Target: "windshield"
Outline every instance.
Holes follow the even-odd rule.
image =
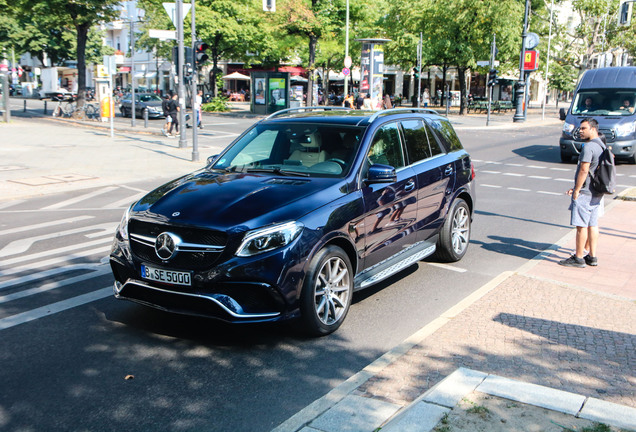
[[[214,163],[210,168],[244,172],[270,172],[280,175],[288,175],[342,177],[348,173],[356,155],[364,129],[359,127],[306,124],[287,124],[276,123],[255,126]]]
[[[154,94],[145,94],[140,96],[140,100],[143,102],[157,101],[161,101],[161,99],[158,95]]]
[[[634,103],[636,95],[636,91],[632,90],[605,89],[599,90],[586,90],[578,92],[574,101],[572,108],[572,114],[577,115],[616,116],[628,116],[634,114]]]

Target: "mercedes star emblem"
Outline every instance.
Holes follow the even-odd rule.
[[[161,259],[166,261],[174,257],[178,250],[178,246],[181,242],[180,238],[174,234],[167,232],[163,232],[156,238],[155,245],[155,251],[157,256]]]

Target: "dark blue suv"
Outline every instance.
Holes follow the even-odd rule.
[[[473,165],[449,121],[426,109],[396,109],[373,112],[317,107],[279,111],[251,127],[202,169],[159,187],[131,206],[118,227],[110,258],[115,281],[115,296],[171,312],[216,318],[231,322],[257,322],[299,319],[310,335],[326,335],[338,329],[351,306],[353,292],[372,285],[435,253],[441,261],[459,261],[467,251],[475,199]]]

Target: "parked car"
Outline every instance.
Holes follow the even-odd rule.
[[[162,100],[159,95],[152,93],[135,93],[135,109],[136,117],[140,118],[143,117],[143,109],[148,109],[148,118],[160,118],[164,117],[163,111],[161,106]],[[124,117],[131,117],[132,111],[132,102],[131,93],[128,93],[120,102],[120,111]]]
[[[282,110],[255,124],[218,155],[210,158],[206,167],[165,184],[137,201],[126,211],[117,230],[109,260],[115,279],[114,296],[175,313],[210,317],[234,323],[274,321],[299,319],[306,332],[314,336],[330,334],[341,325],[351,305],[353,292],[376,284],[435,252],[441,261],[459,261],[467,251],[475,202],[474,167],[449,121],[425,109],[396,109],[374,112],[328,107]]]
[[[583,145],[578,134],[581,120],[590,117],[596,119],[599,125],[599,132],[603,133],[616,158],[632,164],[636,164],[636,114],[634,107],[636,100],[636,67],[613,67],[588,70],[583,74],[577,86],[571,106],[568,110],[560,109],[560,118],[565,121],[563,126],[559,144],[560,148],[560,155],[562,162],[568,162],[574,157],[578,157]]]
[[[74,101],[77,97],[77,93],[69,91],[65,89],[58,89],[58,90],[44,93],[44,98],[49,98],[53,101]]]

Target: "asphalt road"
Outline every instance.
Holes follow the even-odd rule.
[[[376,286],[357,294],[344,326],[331,336],[310,340],[299,335],[291,324],[232,327],[201,319],[175,316],[114,299],[110,293],[112,282],[106,260],[115,227],[128,203],[160,182],[130,183],[0,204],[0,431],[147,431],[268,431],[354,374],[504,270],[514,270],[569,232],[568,199],[564,193],[573,183],[575,164],[560,164],[557,145],[559,130],[553,126],[511,131],[459,130],[460,138],[473,157],[477,175],[477,206],[470,249],[461,262],[448,266],[425,260]],[[636,165],[618,165],[619,187],[636,186]],[[229,135],[221,141],[230,139],[238,124],[214,129]],[[252,121],[241,120],[241,128]]]

